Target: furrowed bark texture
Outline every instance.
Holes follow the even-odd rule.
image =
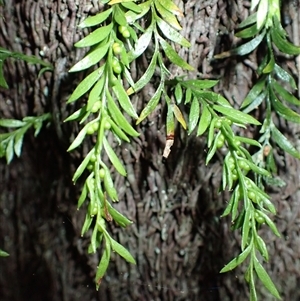
[[[0,91],[0,118],[19,118],[51,111],[54,123],[35,139],[32,132],[26,136],[21,158],[15,159],[8,167],[1,159],[0,200],[0,247],[10,253],[10,257],[1,260],[0,295],[2,301],[41,300],[47,301],[96,300],[158,300],[233,301],[248,300],[248,288],[244,281],[244,267],[239,268],[228,274],[219,274],[219,270],[239,252],[239,234],[230,232],[230,219],[220,217],[228,199],[228,194],[219,194],[222,167],[221,156],[216,155],[210,166],[205,166],[205,139],[187,135],[179,127],[176,132],[175,143],[166,164],[162,164],[162,153],[165,142],[165,108],[161,105],[138,129],[141,135],[130,144],[115,147],[128,172],[126,180],[116,175],[115,180],[121,201],[114,206],[133,221],[133,225],[124,230],[110,224],[110,230],[114,238],[128,248],[137,261],[137,266],[130,265],[114,254],[107,274],[102,281],[99,292],[95,291],[93,280],[100,255],[87,255],[88,237],[81,238],[80,233],[85,210],[76,211],[76,206],[80,188],[80,180],[75,187],[71,182],[72,174],[91,145],[88,141],[81,152],[67,154],[66,149],[80,128],[76,125],[62,124],[63,120],[80,105],[66,106],[67,98],[85,74],[68,74],[69,68],[83,56],[85,50],[75,50],[73,44],[86,34],[76,27],[88,14],[95,14],[100,8],[97,1],[71,0],[46,1],[42,0],[6,0],[0,11],[0,46],[15,51],[39,56],[53,64],[55,70],[38,77],[39,68],[20,61],[8,60],[5,64],[5,75],[10,88]],[[232,34],[239,22],[248,16],[250,1],[203,0],[178,2],[186,16],[180,20],[183,27],[182,34],[193,44],[190,49],[176,49],[197,69],[191,76],[221,79],[216,89],[234,104],[239,105],[255,81],[255,69],[261,54],[256,52],[247,57],[213,61],[213,55],[229,49],[240,42]],[[283,300],[299,300],[300,270],[300,166],[298,161],[279,151],[276,155],[280,176],[287,184],[284,188],[270,191],[278,212],[275,220],[282,237],[277,239],[265,226],[261,231],[270,252],[270,262],[264,265],[281,292]],[[299,45],[299,1],[286,1],[283,16],[292,41]],[[155,91],[154,83],[132,98],[139,112]],[[278,60],[299,80],[300,59],[278,56]],[[282,131],[299,145],[299,127],[278,120]],[[140,77],[145,70],[145,57],[132,66],[133,76]],[[258,289],[261,300],[274,300],[258,282]],[[170,66],[173,75],[183,74],[180,69]],[[251,136],[256,134],[250,127],[246,132]]]

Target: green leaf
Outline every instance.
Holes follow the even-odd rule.
[[[215,128],[215,124],[217,120],[217,119],[218,118],[214,117],[211,122],[209,127],[209,131],[208,135],[207,144],[208,147],[211,147],[212,143],[214,139]]]
[[[180,67],[187,70],[192,71],[195,69],[190,65],[178,55],[176,51],[164,40],[161,38],[160,37],[159,41],[166,55],[171,62]]]
[[[181,84],[177,83],[175,87],[174,95],[176,100],[177,104],[180,104],[182,100],[183,94],[183,93],[182,89]]]
[[[189,88],[193,91],[202,92],[202,90],[207,89],[209,89],[216,85],[219,81],[217,80],[185,80],[180,82],[181,85],[187,88]],[[210,92],[209,90],[208,92]]]
[[[108,239],[106,238],[105,248],[100,261],[99,265],[97,269],[95,280],[96,284],[96,289],[98,290],[102,279],[107,270],[109,264],[111,251],[111,246],[109,242],[107,241]]]
[[[261,148],[262,146],[259,142],[253,139],[247,138],[245,137],[235,136],[235,140],[241,141],[242,142],[246,144],[253,145],[258,147]]]
[[[163,81],[162,80],[158,88],[146,106],[142,111],[136,122],[136,124],[138,124],[153,112],[153,111],[156,107],[159,101],[160,100],[164,85]]]
[[[257,28],[259,28],[259,29],[265,24],[267,20],[267,16],[269,8],[269,0],[260,0],[259,3],[259,5],[257,11]]]
[[[257,109],[261,104],[266,97],[267,96],[267,92],[266,90],[264,91],[260,94],[247,106],[246,107],[246,108],[242,110],[243,112],[248,114],[249,113],[255,109]]]
[[[272,136],[271,137],[278,145],[279,147],[294,157],[300,159],[300,153],[285,136],[274,126],[272,126],[271,129]]]
[[[217,145],[218,139],[221,134],[221,132],[218,132],[215,137],[213,143],[212,148],[211,146],[206,157],[206,165],[208,164],[214,155],[217,149]]]
[[[99,43],[105,39],[110,33],[113,27],[113,23],[110,23],[109,25],[101,27],[97,29],[92,32],[87,36],[76,43],[73,45],[78,48],[83,47],[88,47],[96,44]]]
[[[293,44],[289,42],[286,38],[282,37],[279,31],[275,28],[271,28],[271,33],[272,41],[281,52],[284,53],[292,55],[296,55],[300,54],[300,47]]]
[[[82,28],[94,26],[100,24],[107,19],[110,15],[112,11],[112,8],[110,8],[94,16],[91,16],[87,18],[77,26],[80,28]]]
[[[122,7],[123,5],[126,9],[131,10],[136,13],[138,13],[138,14],[142,12],[142,8],[138,5],[137,5],[133,2],[122,2],[121,5],[122,3]]]
[[[118,195],[116,189],[115,189],[113,181],[111,177],[109,169],[105,166],[102,167],[105,169],[104,184],[105,189],[110,198],[114,201],[118,201]]]
[[[9,141],[6,147],[6,159],[8,165],[12,160],[14,155],[14,141],[12,136],[9,140]]]
[[[80,196],[78,200],[77,208],[79,209],[82,205],[86,199],[88,190],[86,183],[83,186],[83,188]]]
[[[141,10],[142,11],[138,14],[132,11],[127,11],[125,14],[128,24],[133,24],[136,20],[141,18],[149,11],[152,1],[146,1],[144,2],[143,2],[138,5]]]
[[[300,105],[300,100],[299,100],[293,95],[285,89],[279,84],[274,80],[272,80],[272,86],[274,89],[278,94],[281,98],[281,99],[286,101],[294,105]]]
[[[90,51],[89,52],[85,57],[74,65],[69,71],[69,72],[73,72],[80,71],[87,69],[92,66],[98,63],[106,54],[110,46],[109,43],[105,42],[105,43],[102,44],[102,43],[98,46]]]
[[[1,249],[0,250],[0,257],[8,257],[9,255],[9,254]]]
[[[268,64],[263,68],[262,73],[266,74],[270,73],[274,70],[275,62],[274,54],[273,53],[271,49],[269,54],[270,58]]]
[[[250,217],[253,215],[250,213],[254,212],[252,210],[252,208],[246,208],[245,211],[244,222],[243,220],[242,235],[241,248],[243,251],[248,243],[249,233],[249,232],[251,224]]]
[[[154,28],[154,24],[151,23],[151,24],[147,29],[139,38],[135,44],[134,49],[132,50],[128,53],[129,59],[130,62],[134,60],[138,57],[143,53],[144,53],[148,46],[151,40],[153,33]]]
[[[93,220],[93,219],[87,211],[84,223],[82,227],[81,234],[82,237],[89,229]]]
[[[122,130],[128,134],[134,137],[140,136],[139,135],[139,134],[131,125],[127,120],[118,107],[108,91],[106,91],[107,102],[107,106],[110,114],[111,116],[120,128],[122,128]]]
[[[259,79],[259,80],[251,89],[244,100],[241,106],[241,108],[243,108],[247,106],[256,100],[257,97],[262,93],[264,88],[265,88],[266,79],[264,76]]]
[[[171,106],[175,117],[176,119],[182,126],[186,131],[187,127],[184,117],[182,113],[176,104],[172,104]]]
[[[189,129],[188,134],[190,134],[195,128],[198,122],[200,115],[200,107],[199,102],[197,98],[194,98],[191,105],[189,116]]]
[[[4,60],[0,57],[0,87],[2,87],[6,89],[10,88],[9,87],[5,79],[3,71]]]
[[[115,6],[114,7],[114,18],[115,22],[122,26],[126,26],[128,25],[127,22],[124,11],[117,5]]]
[[[213,109],[221,113],[225,116],[226,116],[231,120],[234,122],[236,122],[246,124],[251,124],[260,125],[261,123],[251,116],[243,112],[237,110],[233,108],[225,107],[218,105],[213,105]]]
[[[187,40],[167,23],[163,20],[159,18],[156,19],[157,23],[157,24],[164,36],[170,40],[184,47],[190,47],[191,45],[189,41]]]
[[[235,258],[232,260],[226,265],[222,269],[220,272],[221,273],[227,272],[232,270],[242,263],[247,258],[250,253],[252,248],[252,244],[250,244],[244,251]]]
[[[87,111],[91,111],[93,108],[95,104],[95,103],[100,101],[100,96],[102,92],[105,83],[106,77],[104,76],[102,76],[97,82],[91,90],[89,94],[89,95],[86,108]],[[99,109],[100,111],[100,108]]]
[[[98,80],[102,75],[104,70],[105,65],[102,66],[94,71],[90,74],[83,80],[80,83],[73,92],[69,99],[68,99],[67,103],[71,103],[75,101],[85,94],[86,92],[90,90],[90,89]]]
[[[23,128],[18,130],[14,138],[14,151],[17,156],[20,157],[23,143],[24,135],[26,131],[27,131],[30,126],[31,125],[27,125],[27,127],[23,127]]]
[[[276,298],[281,299],[280,295],[271,279],[256,257],[255,256],[253,263],[254,261],[254,268],[257,274],[259,279],[261,280],[264,285]]]
[[[128,262],[131,263],[136,264],[136,262],[134,258],[132,256],[128,251],[126,248],[125,248],[120,244],[111,238],[110,239],[112,249],[116,252]]]
[[[257,19],[257,14],[256,12],[252,14],[244,20],[238,25],[238,28],[242,28],[250,26],[252,24],[256,23]]]
[[[240,31],[236,33],[235,32],[235,36],[241,38],[245,38],[243,39],[249,38],[254,36],[258,33],[260,29],[258,28],[256,24],[253,24],[253,25]]]
[[[174,13],[171,11],[173,11],[175,6],[172,7],[171,8],[169,4],[169,9],[167,8],[168,4],[167,1],[164,0],[164,1],[155,0],[154,2],[157,10],[162,18],[173,27],[178,30],[181,30],[182,28],[178,22],[176,18]],[[178,7],[175,7],[178,9],[175,9],[176,13],[179,12]]]
[[[257,247],[257,248],[265,260],[268,261],[269,259],[268,251],[265,243],[262,238],[258,235],[255,235],[255,240]]]
[[[283,81],[289,83],[293,89],[297,89],[297,86],[295,81],[293,77],[287,72],[279,66],[276,64],[275,63],[274,70],[274,71],[277,77]]]
[[[143,88],[151,79],[152,78],[155,71],[155,69],[157,65],[157,61],[158,51],[156,51],[157,49],[156,49],[153,56],[149,65],[146,71],[140,79],[131,87],[127,90],[127,94],[130,95],[137,92]]]
[[[113,208],[109,202],[107,202],[107,208],[109,213],[117,224],[120,226],[125,228],[126,227],[131,224],[132,224],[132,221],[131,221],[123,215],[117,211],[117,210]]]
[[[103,141],[103,145],[108,156],[111,162],[116,169],[121,175],[126,176],[127,174],[125,169],[123,165],[114,151],[109,144],[106,138],[104,137]]]
[[[118,100],[120,105],[127,114],[132,117],[136,119],[138,116],[126,92],[120,82],[118,81],[113,87],[113,91],[115,95]]]
[[[86,168],[90,161],[90,159],[92,155],[93,153],[94,155],[94,149],[92,149],[85,157],[84,159],[78,167],[73,176],[72,181],[74,182],[78,181],[77,180],[82,174]]]
[[[272,221],[268,215],[261,211],[257,211],[258,214],[265,219],[266,224],[268,225],[275,235],[279,237],[281,236],[280,233],[279,233],[277,228],[273,221]]]
[[[271,102],[276,112],[277,113],[285,119],[300,124],[300,115],[289,108],[283,105],[278,99],[274,93],[272,89],[271,92],[272,97],[271,98]]]
[[[82,130],[80,131],[75,139],[70,146],[67,151],[69,152],[70,151],[76,148],[81,144],[84,139],[86,135],[87,128],[90,124],[89,122],[88,124],[84,126]]]
[[[84,106],[78,110],[76,111],[64,120],[64,122],[66,122],[80,119],[81,118],[86,114],[86,105]]]
[[[0,119],[0,125],[1,127],[12,128],[16,128],[25,126],[27,124],[26,122],[14,119]]]
[[[183,13],[173,1],[174,0],[156,0],[156,3],[158,3],[158,2],[166,9],[174,15],[180,16],[182,17],[184,16]]]

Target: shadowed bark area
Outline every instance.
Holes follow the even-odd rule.
[[[66,149],[80,128],[76,125],[61,123],[79,105],[65,106],[67,98],[85,74],[69,74],[68,69],[84,55],[84,50],[75,50],[73,44],[86,34],[76,27],[87,15],[96,13],[100,8],[97,1],[81,0],[77,1],[63,0],[54,1],[6,0],[0,12],[0,46],[15,51],[40,56],[54,65],[54,70],[38,77],[39,67],[19,61],[8,60],[5,64],[5,74],[10,90],[0,90],[0,118],[19,118],[51,111],[54,122],[35,139],[32,132],[26,136],[21,158],[15,160],[7,167],[2,159],[0,163],[0,247],[11,254],[9,258],[1,259],[0,296],[3,301],[43,300],[47,301],[96,300],[181,300],[234,301],[248,299],[248,289],[244,281],[244,267],[239,268],[228,274],[219,274],[220,269],[239,252],[239,234],[230,232],[230,219],[220,219],[229,195],[218,193],[222,171],[222,153],[217,154],[209,166],[205,166],[205,139],[187,135],[181,128],[177,128],[174,147],[166,163],[162,163],[162,153],[165,143],[165,108],[162,104],[139,127],[140,137],[133,139],[133,144],[114,145],[128,172],[127,178],[114,175],[121,202],[114,206],[133,221],[133,225],[124,230],[110,224],[110,230],[114,238],[128,248],[137,261],[137,266],[129,265],[114,253],[107,274],[102,281],[99,292],[95,291],[93,281],[100,254],[87,255],[89,237],[79,237],[84,217],[84,209],[76,210],[81,181],[75,186],[70,182],[75,169],[94,141],[87,141],[82,150],[67,155]],[[182,33],[193,44],[190,49],[176,49],[196,68],[191,77],[221,79],[216,91],[223,94],[232,103],[238,106],[256,80],[255,70],[262,57],[257,51],[245,58],[235,57],[220,61],[213,61],[213,55],[229,49],[241,43],[232,35],[236,25],[249,15],[249,1],[194,1],[177,2],[186,15],[181,21]],[[275,220],[282,237],[277,239],[265,226],[260,230],[270,251],[270,262],[264,265],[277,285],[284,300],[298,300],[300,280],[300,163],[278,150],[276,157],[280,177],[288,184],[282,188],[269,188],[278,213]],[[299,45],[299,1],[285,1],[283,20],[293,42]],[[139,112],[155,91],[156,81],[131,99]],[[299,58],[278,56],[278,61],[299,80]],[[283,132],[299,146],[300,127],[277,120]],[[138,79],[146,69],[147,53],[132,66],[133,75]],[[259,283],[258,290],[262,300],[274,300]],[[180,69],[170,66],[173,76],[183,74]],[[246,134],[256,137],[257,133],[250,127]]]

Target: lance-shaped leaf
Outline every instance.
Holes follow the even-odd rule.
[[[111,96],[109,92],[110,91],[106,91],[107,102],[108,110],[111,116],[117,124],[123,130],[128,134],[134,137],[140,136],[139,135],[139,134],[131,125],[127,120],[120,110],[119,108]]]
[[[109,144],[106,138],[104,136],[103,141],[104,148],[111,162],[116,169],[121,175],[126,176],[126,171],[123,165],[114,151]]]
[[[208,108],[206,104],[204,103],[202,103],[202,111],[199,123],[197,132],[197,136],[200,136],[206,131],[210,124],[211,118],[211,113]]]
[[[185,130],[187,129],[187,125],[185,121],[184,117],[182,113],[178,107],[177,105],[173,104],[171,106],[175,117],[177,120],[182,126]]]
[[[117,224],[122,227],[124,227],[124,228],[133,223],[131,220],[130,222],[130,220],[115,209],[112,207],[110,203],[106,201],[107,207],[107,209],[109,213]]]
[[[110,237],[110,241],[112,249],[127,261],[127,262],[131,263],[136,264],[136,262],[134,258],[132,256],[127,249],[117,242],[111,238]]]
[[[142,8],[138,5],[133,2],[134,1],[130,2],[126,2],[124,1],[120,4],[122,4],[122,6],[129,10],[131,10],[136,13],[138,14],[142,12]]]
[[[92,66],[98,63],[106,54],[110,46],[109,43],[105,43],[98,46],[98,47],[93,49],[81,60],[74,65],[69,71],[69,72],[73,72],[80,71],[87,69]]]
[[[189,134],[194,130],[198,122],[200,115],[200,109],[199,100],[196,98],[194,98],[191,105],[189,116]]]
[[[271,33],[272,41],[281,52],[284,53],[292,55],[296,55],[300,54],[300,47],[295,45],[291,43],[284,37],[282,37],[282,36],[276,28],[272,28],[271,31]]]
[[[266,21],[267,20],[268,8],[269,4],[269,0],[260,0],[260,2],[257,11],[257,28],[259,28],[260,29]]]
[[[195,69],[190,65],[178,55],[176,51],[164,40],[161,38],[160,37],[159,41],[166,55],[171,62],[178,66],[182,68],[191,71]]]
[[[278,94],[278,96],[280,96],[282,100],[284,100],[294,105],[300,105],[300,100],[298,99],[292,94],[285,89],[273,79],[272,82],[272,86],[274,89]]]
[[[167,23],[163,20],[159,18],[157,20],[157,24],[160,29],[165,36],[166,37],[170,40],[181,45],[182,46],[186,47],[190,47],[191,45],[189,41],[187,40]]]
[[[94,16],[91,16],[87,18],[77,26],[80,28],[82,28],[94,26],[100,24],[107,19],[110,15],[112,11],[112,8],[110,8]]]
[[[138,116],[124,88],[118,80],[117,83],[113,87],[113,91],[115,95],[118,100],[120,105],[126,113],[130,116],[134,118],[138,118]]]
[[[250,41],[232,50],[223,52],[223,53],[215,55],[214,57],[215,59],[219,59],[226,58],[233,55],[238,55],[242,56],[248,54],[258,47],[258,46],[262,41],[265,35],[265,31],[262,32],[262,33]]]
[[[113,201],[118,201],[118,197],[116,189],[115,189],[113,181],[111,177],[109,169],[104,165],[102,167],[104,168],[105,172],[104,180],[104,184],[105,190],[109,196]]]
[[[296,123],[300,123],[300,115],[289,108],[283,105],[277,98],[273,91],[271,91],[272,96],[271,98],[271,102],[276,112],[285,119]]]
[[[233,108],[225,107],[218,105],[213,105],[213,109],[221,113],[225,116],[226,116],[231,120],[234,122],[236,122],[246,124],[251,124],[260,125],[261,123],[251,116],[243,112],[237,110]]]
[[[279,293],[271,279],[256,257],[255,256],[253,263],[254,261],[254,266],[255,272],[256,272],[258,277],[262,282],[264,285],[276,298],[281,299]]]
[[[286,137],[274,126],[272,126],[271,129],[272,136],[271,137],[278,145],[279,147],[294,157],[300,159],[300,153]]]
[[[183,87],[189,88],[193,91],[201,92],[202,91],[205,89],[207,89],[211,88],[216,85],[219,81],[217,80],[185,80],[180,82]]]
[[[104,70],[104,66],[102,66],[94,71],[90,74],[83,80],[80,83],[73,92],[69,99],[68,99],[67,103],[70,103],[75,101],[85,94],[85,93],[91,89],[91,88],[98,80],[102,75]]]
[[[151,114],[156,107],[159,101],[163,90],[164,84],[165,83],[161,82],[158,88],[150,100],[142,111],[136,122],[136,124],[138,124],[143,120],[150,114]]]
[[[137,58],[138,57],[143,53],[144,53],[150,42],[153,34],[154,27],[154,23],[151,23],[151,24],[147,29],[139,38],[135,44],[134,49],[132,50],[128,53],[129,59],[130,62]]]
[[[179,30],[183,29],[182,28],[178,22],[173,12],[172,13],[169,9],[168,10],[164,4],[164,1],[162,2],[158,0],[157,0],[155,1],[154,1],[156,9],[164,20],[176,29]]]
[[[12,128],[16,128],[25,126],[27,124],[26,122],[15,119],[0,119],[0,125],[1,127]]]
[[[227,272],[232,270],[242,263],[248,256],[250,253],[252,248],[252,244],[250,244],[244,251],[235,258],[232,260],[224,267],[222,269],[220,272],[221,273]]]
[[[169,11],[173,14],[179,16],[183,17],[184,16],[182,11],[178,8],[173,1],[174,0],[156,0],[156,2],[158,2],[163,6]]]
[[[84,159],[78,167],[74,174],[74,175],[72,179],[73,182],[76,182],[77,180],[82,174],[86,168],[90,161],[90,159],[93,153],[94,153],[94,149],[92,149],[85,157]]]
[[[274,70],[274,71],[277,77],[283,81],[289,83],[290,85],[293,89],[297,89],[297,86],[295,81],[293,77],[287,72],[279,66],[276,64],[275,63]]]
[[[96,289],[98,290],[101,283],[103,277],[108,267],[110,259],[111,250],[111,246],[109,242],[106,237],[105,242],[105,248],[100,261],[99,265],[97,269],[95,280],[96,284]]]
[[[97,29],[92,32],[87,36],[81,40],[76,43],[75,44],[74,46],[79,48],[80,47],[88,47],[96,44],[99,43],[105,39],[110,33],[113,27],[113,23],[110,23],[109,25],[101,27]]]
[[[140,79],[135,83],[133,87],[131,87],[127,90],[127,94],[130,95],[142,89],[151,79],[152,78],[155,71],[155,69],[157,65],[158,49],[156,49],[149,65],[146,71]]]

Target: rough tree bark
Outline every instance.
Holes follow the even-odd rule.
[[[163,165],[161,156],[165,141],[164,122],[164,107],[159,107],[139,129],[141,136],[130,145],[125,145],[118,151],[129,173],[127,179],[116,177],[121,202],[116,206],[135,223],[126,230],[111,226],[111,230],[116,238],[129,249],[137,261],[137,266],[127,264],[115,255],[99,291],[95,291],[93,279],[99,255],[87,255],[88,238],[80,238],[84,212],[75,210],[79,191],[71,182],[72,173],[85,152],[68,155],[65,150],[78,129],[60,122],[76,108],[64,104],[83,74],[70,75],[66,71],[83,55],[82,50],[75,50],[73,46],[83,35],[75,26],[89,14],[93,14],[99,10],[99,1],[73,0],[6,0],[4,6],[0,8],[0,46],[16,51],[40,56],[55,65],[55,69],[38,78],[38,67],[19,61],[8,60],[5,65],[5,73],[10,89],[0,91],[0,118],[19,118],[51,111],[54,121],[51,127],[42,131],[38,138],[26,137],[21,158],[14,160],[8,168],[2,159],[0,163],[0,247],[9,252],[11,257],[1,260],[0,285],[0,296],[2,301],[41,300],[47,301],[96,300],[198,300],[216,301],[221,300],[247,300],[247,287],[244,282],[242,267],[225,276],[217,273],[238,252],[239,234],[230,232],[230,219],[219,219],[229,196],[218,194],[222,161],[217,157],[209,166],[205,166],[205,145],[203,140],[187,135],[178,129],[175,143],[167,163]],[[191,0],[178,2],[186,17],[182,19],[183,33],[192,43],[191,50],[182,49],[178,51],[198,70],[193,76],[222,79],[216,91],[224,94],[232,103],[240,103],[249,90],[255,78],[254,70],[260,57],[257,52],[246,58],[233,58],[220,62],[212,61],[213,54],[228,49],[239,42],[232,36],[235,26],[249,14],[249,1],[212,0],[208,1]],[[283,300],[299,300],[300,270],[300,163],[279,151],[277,155],[280,177],[288,183],[283,189],[270,191],[279,213],[275,220],[283,237],[278,239],[267,229],[262,229],[262,235],[267,240],[271,258],[267,268],[282,294]],[[299,1],[286,1],[284,20],[294,42],[299,45]],[[132,99],[139,110],[154,91],[150,85]],[[280,57],[280,61],[299,79],[299,59]],[[300,127],[282,124],[283,132],[299,141]],[[273,300],[262,287],[258,288],[263,300]],[[132,66],[137,78],[143,73],[143,66]],[[180,70],[170,66],[173,74],[180,74]]]

